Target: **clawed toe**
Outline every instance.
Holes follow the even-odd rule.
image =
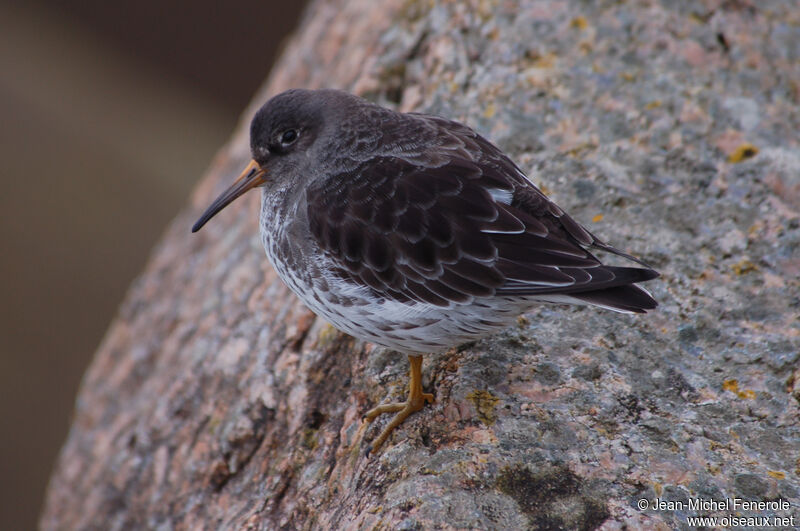
[[[372,422],[379,416],[383,414],[401,411],[407,406],[407,402],[395,402],[397,403],[392,403],[378,406],[370,410],[363,415],[362,420],[366,420],[368,422]]]
[[[421,370],[422,356],[408,356],[411,366],[408,401],[402,402],[397,402],[378,406],[368,411],[362,418],[368,422],[373,422],[379,415],[387,413],[397,413],[368,449],[368,454],[376,451],[388,438],[394,430],[411,414],[422,409],[426,402],[434,403],[434,394],[422,392],[421,379]]]
[[[370,453],[379,449],[397,427],[404,422],[406,418],[423,407],[424,401],[418,405],[409,401],[404,403],[397,403],[389,404],[375,408],[370,413],[378,409],[386,408],[384,411],[380,411],[370,418],[368,413],[368,420],[374,420],[379,414],[397,411],[397,413],[370,446],[369,451]]]

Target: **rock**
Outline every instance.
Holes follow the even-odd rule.
[[[71,430],[51,479],[41,523],[43,528],[257,528],[261,529],[684,528],[693,511],[640,509],[636,500],[660,498],[676,503],[699,497],[787,500],[794,515],[798,506],[800,299],[800,203],[797,182],[800,14],[794,2],[704,4],[657,1],[644,6],[571,1],[457,2],[318,0],[310,4],[302,25],[187,207],[167,230],[141,277],[132,287],[84,379]],[[384,104],[461,119],[498,142],[558,203],[600,237],[653,263],[664,276],[648,285],[661,306],[646,316],[627,316],[591,308],[541,305],[532,309],[515,328],[424,361],[424,383],[437,402],[411,417],[374,457],[364,451],[381,426],[362,427],[360,417],[371,406],[403,395],[407,360],[340,334],[309,314],[276,278],[259,247],[256,194],[224,213],[198,235],[189,235],[190,223],[248,160],[247,125],[255,109],[269,96],[292,86],[344,88]]]

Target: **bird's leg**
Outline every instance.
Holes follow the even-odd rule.
[[[386,440],[395,428],[399,426],[408,416],[424,407],[425,402],[434,403],[434,395],[430,393],[424,393],[422,387],[422,356],[415,356],[409,355],[410,370],[409,389],[408,399],[404,402],[390,403],[373,408],[364,415],[365,420],[371,422],[381,414],[398,412],[371,445],[370,452],[376,451]]]

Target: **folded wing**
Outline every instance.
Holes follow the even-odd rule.
[[[405,302],[423,302],[442,307],[473,302],[477,298],[493,296],[584,302],[627,312],[643,312],[656,306],[654,299],[634,284],[655,278],[659,275],[648,267],[604,266],[589,250],[595,247],[638,261],[598,240],[545,196],[495,146],[462,125],[452,149],[438,145],[429,165],[418,152],[413,159],[385,155],[363,162],[315,184],[307,190],[308,219],[315,242],[337,263],[336,274],[369,288],[379,297]]]

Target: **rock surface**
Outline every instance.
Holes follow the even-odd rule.
[[[86,376],[76,406],[74,422],[51,481],[41,523],[44,529],[87,528],[492,529],[686,528],[688,515],[793,516],[800,525],[800,192],[800,12],[793,1],[654,1],[641,4],[566,1],[466,2],[331,0],[312,3],[298,32],[187,208],[170,226],[140,279],[134,284]],[[437,403],[408,419],[377,456],[365,457],[365,448],[381,426],[363,427],[359,416],[370,407],[405,393],[406,357],[350,339],[311,315],[277,279],[265,259],[257,234],[257,194],[224,212],[197,235],[188,234],[193,219],[248,161],[247,122],[266,97],[292,86],[343,88],[396,108],[434,113],[465,121],[506,150],[566,210],[601,237],[646,259],[664,275],[648,285],[662,306],[647,316],[627,316],[591,308],[539,306],[503,333],[424,361],[425,386],[436,394]],[[785,500],[790,509],[694,511],[686,507],[690,499]],[[671,508],[640,510],[639,499],[671,501]]]

